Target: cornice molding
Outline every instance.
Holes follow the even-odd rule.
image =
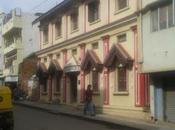
[[[132,23],[137,21],[137,17],[136,13],[132,13],[134,14],[128,16],[124,18],[109,24],[103,26],[91,31],[80,35],[75,37],[62,42],[62,43],[57,44],[41,50],[36,53],[37,55],[41,55],[50,51],[52,51],[56,49],[63,48],[61,47],[67,46],[73,43],[77,43],[75,42],[80,41],[90,37],[92,37],[99,34],[104,32],[108,30],[113,30],[114,28],[123,26],[127,24]]]

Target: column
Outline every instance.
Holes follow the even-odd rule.
[[[149,75],[144,73],[141,73],[139,72],[140,66],[138,62],[138,51],[139,53],[138,48],[139,50],[138,43],[138,33],[137,26],[135,26],[131,27],[131,28],[133,32],[134,40],[134,62],[135,60],[134,65],[134,75],[135,91],[135,105],[138,107],[142,107],[149,106],[149,96],[148,98],[149,94]]]
[[[109,72],[108,68],[105,67],[103,73],[103,87],[104,85],[103,89],[104,87],[103,91],[104,99],[103,97],[103,102],[105,105],[109,105]],[[111,36],[107,35],[102,37],[103,43],[103,53],[104,61],[109,52],[109,41],[110,37]]]
[[[40,38],[39,37],[40,49],[39,47],[40,51],[42,49],[43,39],[43,27],[39,26]]]
[[[84,100],[85,86],[85,75],[83,70],[81,70],[80,73],[80,88],[81,86],[80,91],[80,101],[83,102]],[[79,45],[80,47],[80,64],[81,64],[85,56],[85,44],[81,44]]]

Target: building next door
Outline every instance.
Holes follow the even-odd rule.
[[[175,77],[173,78],[169,78],[171,77],[167,78],[166,77],[165,84],[165,98],[164,96],[165,100],[165,117],[166,121],[175,123]]]

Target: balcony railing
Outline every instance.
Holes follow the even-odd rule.
[[[22,28],[22,25],[21,16],[14,16],[10,19],[3,25],[2,30],[2,35],[4,35],[10,31],[15,28]]]
[[[9,66],[5,68],[3,74],[6,75],[17,75],[18,74],[17,70],[18,72],[18,66],[16,62],[14,63]]]
[[[4,54],[6,54],[16,49],[17,49],[17,43],[12,43],[11,45],[5,48],[4,49]]]

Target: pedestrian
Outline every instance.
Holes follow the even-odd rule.
[[[95,116],[95,106],[92,101],[92,94],[93,96],[92,86],[90,84],[87,86],[87,90],[85,92],[85,100],[84,111],[84,115],[88,114],[87,113],[87,112],[90,113],[91,116]]]

